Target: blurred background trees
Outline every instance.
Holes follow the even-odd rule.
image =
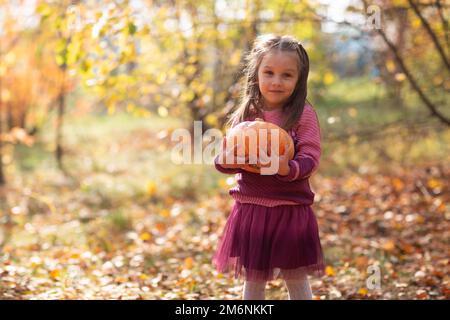
[[[448,21],[450,6],[446,0],[354,0],[342,1],[320,0],[172,0],[168,1],[150,0],[95,1],[87,0],[0,0],[0,191],[0,246],[6,254],[0,258],[0,277],[3,263],[19,260],[38,273],[42,271],[52,283],[71,273],[64,263],[44,267],[32,252],[71,260],[57,250],[81,250],[75,256],[87,248],[106,266],[119,265],[129,251],[140,270],[133,283],[159,284],[163,277],[149,278],[146,272],[167,268],[184,276],[167,287],[179,286],[198,296],[202,281],[190,277],[195,264],[185,251],[208,261],[220,225],[229,206],[226,190],[235,183],[233,178],[220,176],[209,164],[176,166],[171,159],[171,133],[180,127],[193,131],[194,120],[202,121],[203,131],[213,127],[223,131],[227,117],[239,101],[244,58],[256,36],[265,33],[292,34],[304,44],[311,61],[308,98],[318,113],[322,136],[322,159],[314,190],[318,196],[317,210],[329,259],[328,277],[347,273],[348,264],[355,263],[361,272],[371,260],[383,262],[384,273],[393,279],[414,278],[417,267],[416,257],[446,263],[448,248],[439,240],[448,220],[448,166],[450,153],[449,62],[450,53]],[[408,297],[448,296],[448,289],[439,291],[430,284],[445,280],[443,274],[421,265],[421,272],[428,272],[409,287],[429,285],[429,291],[408,293]],[[348,281],[342,284],[330,280],[321,297],[365,297],[368,293]],[[385,294],[395,296],[403,285],[393,285]],[[33,289],[20,291],[18,282],[12,291],[20,296]],[[168,262],[171,254],[177,256],[179,268]],[[11,288],[0,280],[0,295]],[[376,237],[380,242],[365,242],[365,236]],[[120,284],[126,281],[119,277],[112,280]],[[28,253],[15,252],[25,247]],[[395,272],[398,263],[403,271]]]
[[[1,21],[1,93],[3,144],[9,139],[30,139],[42,130],[49,116],[56,115],[55,122],[55,135],[54,149],[58,167],[63,170],[63,121],[66,108],[93,105],[98,112],[122,110],[144,117],[152,114],[177,117],[192,125],[194,120],[201,120],[205,129],[222,126],[228,114],[238,102],[243,58],[258,34],[270,32],[291,34],[302,40],[311,58],[310,101],[331,110],[337,107],[351,107],[350,114],[357,118],[358,111],[366,116],[363,105],[347,106],[334,100],[330,105],[329,86],[346,79],[366,78],[365,84],[374,83],[378,94],[365,100],[375,108],[384,94],[390,105],[390,122],[379,121],[380,127],[364,133],[365,137],[376,135],[383,127],[401,123],[409,126],[431,124],[431,115],[448,126],[449,44],[447,13],[448,3],[437,1],[380,1],[369,3],[378,8],[381,19],[381,28],[366,26],[371,14],[366,1],[354,1],[340,6],[341,16],[327,14],[330,3],[310,1],[138,1],[105,2],[102,6],[90,1],[3,1]],[[354,136],[360,129],[356,123],[344,129],[330,125],[330,139]],[[8,151],[3,149],[3,163],[8,163]]]

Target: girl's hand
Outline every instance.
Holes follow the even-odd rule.
[[[287,151],[288,149],[288,145],[286,145],[285,150],[285,154],[279,156],[278,159],[279,163],[277,172],[276,173],[280,175],[285,176],[289,174],[290,170],[289,163],[289,159]],[[271,165],[269,156],[267,156],[267,152],[266,150],[262,150],[262,152],[260,152],[258,161],[257,165],[262,168],[263,167],[270,167]]]
[[[233,169],[238,168],[242,168],[248,161],[248,157],[244,157],[236,156],[235,153],[238,146],[236,144],[231,148],[227,148],[226,143],[226,137],[224,137],[223,140],[221,153],[219,155],[219,164],[224,168],[231,168]],[[229,163],[226,162],[229,161]]]
[[[287,151],[286,153],[280,156],[279,159],[279,169],[277,173],[278,174],[283,176],[287,176],[288,175],[290,171],[289,162],[290,159],[288,158]]]

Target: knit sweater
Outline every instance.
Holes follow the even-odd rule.
[[[321,139],[319,122],[315,110],[309,104],[305,104],[304,110],[297,124],[288,132],[293,139],[295,148],[294,158],[289,161],[289,171],[288,175],[284,176],[278,174],[270,175],[261,175],[257,173],[248,172],[242,169],[235,169],[223,168],[218,162],[218,155],[215,159],[215,166],[218,171],[227,174],[236,174],[237,185],[229,190],[229,194],[237,201],[244,203],[251,203],[271,207],[282,205],[311,205],[314,201],[314,194],[311,190],[309,183],[309,177],[317,170],[320,160],[321,150],[320,139]],[[283,116],[281,108],[276,110],[264,111],[263,117],[265,121],[281,126],[283,121]],[[247,119],[253,121],[255,117]],[[238,123],[233,123],[233,127]]]

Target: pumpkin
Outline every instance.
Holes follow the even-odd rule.
[[[292,159],[294,155],[294,144],[289,134],[282,128],[272,123],[263,121],[263,120],[259,118],[253,121],[245,121],[238,124],[228,132],[226,138],[227,142],[233,142],[237,146],[235,150],[235,156],[239,155],[249,157],[255,157],[259,160],[259,149],[262,147],[267,150],[267,154],[270,158],[272,149],[272,130],[278,130],[278,148],[275,149],[276,155],[283,155],[287,152],[289,159]],[[260,173],[260,167],[256,164],[245,164],[243,167],[244,170],[255,173]],[[260,135],[266,134],[266,142],[265,144],[263,138],[260,144]],[[273,138],[276,139],[276,134],[273,134]],[[264,164],[264,166],[269,166],[270,164]]]

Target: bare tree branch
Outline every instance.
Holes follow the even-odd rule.
[[[422,23],[425,29],[431,38],[441,58],[446,66],[448,71],[450,71],[450,62],[445,53],[440,43],[439,42],[435,33],[431,28],[428,22],[425,18],[422,13],[419,9],[416,4],[413,0],[408,0],[408,2],[411,6],[417,16],[418,16]]]
[[[450,127],[450,120],[448,119],[438,111],[436,106],[431,102],[420,87],[415,79],[409,70],[406,66],[403,59],[400,55],[397,49],[393,43],[389,40],[385,34],[382,29],[377,29],[377,31],[381,36],[393,53],[397,62],[413,88],[418,94],[420,98],[424,103],[430,110],[432,114],[433,114],[438,118],[444,123]]]
[[[438,9],[438,13],[440,17],[442,24],[442,25],[444,32],[447,48],[447,52],[450,53],[450,49],[449,30],[449,26],[448,21],[445,17],[443,13],[443,8],[441,2],[438,0],[436,1],[436,5]]]
[[[438,111],[437,107],[433,103],[426,95],[413,76],[409,69],[406,65],[396,46],[389,39],[386,34],[381,28],[375,29],[381,37],[392,52],[397,62],[400,67],[414,90],[416,91],[420,98],[431,112],[435,116],[442,122],[448,126],[450,126],[450,119],[448,119]],[[366,9],[369,6],[366,0],[361,0]]]

